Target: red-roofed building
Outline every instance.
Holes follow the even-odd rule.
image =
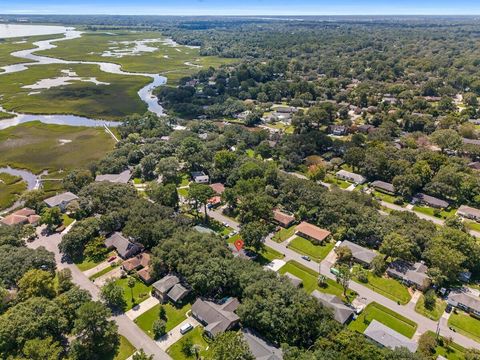
[[[209,185],[212,189],[217,195],[221,195],[225,190],[225,186],[223,184],[219,183],[214,183]]]
[[[286,228],[292,225],[295,221],[295,217],[291,215],[285,213],[277,209],[273,209],[273,220],[281,226]]]
[[[208,204],[209,208],[216,207],[220,205],[221,203],[221,197],[219,196],[214,196],[208,200]]]
[[[13,213],[7,216],[0,221],[4,225],[11,226],[29,224],[36,225],[40,220],[40,216],[36,215],[34,210],[28,208],[24,208]]]
[[[307,222],[301,222],[296,228],[295,234],[313,241],[320,243],[324,242],[331,234],[328,230],[323,229],[316,226]]]

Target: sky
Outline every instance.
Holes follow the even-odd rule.
[[[90,14],[135,15],[276,15],[480,15],[480,0],[345,0],[185,0],[26,0],[0,0],[0,13],[7,14]]]

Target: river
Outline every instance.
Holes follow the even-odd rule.
[[[3,71],[0,75],[23,71],[27,69],[31,66],[53,64],[82,64],[95,65],[99,66],[100,70],[108,73],[132,76],[143,76],[152,78],[152,82],[147,85],[138,91],[138,95],[147,105],[149,111],[160,116],[164,115],[163,108],[158,102],[157,98],[153,95],[153,90],[162,85],[166,84],[167,78],[157,74],[127,72],[122,70],[120,65],[112,63],[106,62],[74,61],[68,61],[56,58],[37,55],[34,54],[35,52],[55,48],[54,42],[64,41],[78,38],[82,36],[82,32],[77,31],[73,28],[62,28],[65,30],[60,32],[64,34],[63,38],[38,41],[33,43],[35,48],[13,52],[11,54],[12,56],[32,61],[27,63],[9,65],[2,67]],[[110,126],[120,125],[118,122],[105,121],[101,119],[90,119],[85,117],[70,115],[35,115],[9,112],[15,117],[4,120],[0,120],[0,130],[23,123],[36,120],[44,123],[53,124],[59,124],[75,126],[103,126],[104,123]],[[0,29],[0,39],[2,36],[1,27]],[[32,28],[28,30],[32,33]]]

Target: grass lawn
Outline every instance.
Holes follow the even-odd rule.
[[[73,223],[74,219],[70,217],[66,214],[63,214],[62,217],[63,221],[63,225],[66,227]]]
[[[188,186],[190,183],[190,176],[187,174],[183,174],[180,179],[180,183],[179,186],[180,187]]]
[[[361,282],[354,275],[354,280],[359,283],[382,295],[400,303],[401,304],[406,304],[410,301],[411,297],[406,286],[395,280],[390,278],[383,277],[379,277],[369,271],[368,274],[368,283]]]
[[[32,114],[70,114],[98,119],[119,120],[126,116],[136,114],[142,114],[147,111],[147,104],[140,99],[137,93],[141,88],[151,82],[151,78],[140,75],[136,76],[114,74],[101,71],[99,66],[84,64],[49,64],[29,67],[27,70],[3,75],[0,78],[0,92],[2,96],[2,107],[7,110]],[[54,79],[66,76],[63,71],[72,71],[85,81],[75,80],[63,85],[47,88],[39,82],[45,79]],[[97,84],[88,79],[101,83]]]
[[[465,220],[464,223],[467,228],[472,230],[479,231],[480,231],[480,223],[474,222],[476,221],[471,221]]]
[[[169,303],[163,305],[161,304],[156,305],[156,306],[144,313],[134,320],[137,325],[148,335],[153,339],[153,331],[152,329],[154,321],[159,318],[159,309],[163,306],[166,312],[167,319],[166,328],[167,333],[174,328],[182,322],[187,318],[186,314],[191,308],[191,304],[187,304],[180,308],[178,308]]]
[[[473,317],[462,311],[456,310],[451,315],[448,321],[448,325],[454,329],[458,332],[477,341],[480,341],[480,320]]]
[[[45,169],[53,171],[62,169],[67,170],[81,168],[103,157],[106,153],[114,148],[114,140],[100,128],[92,128],[57,125],[49,125],[38,122],[29,122],[5,129],[0,131],[0,166],[9,165],[16,168],[27,169],[35,173],[39,173]]]
[[[275,259],[283,259],[285,255],[267,246],[264,246],[262,251],[258,253],[258,257],[254,260],[263,266],[271,262]]]
[[[112,355],[103,357],[101,360],[125,360],[129,358],[136,350],[134,346],[124,337],[120,335],[120,343],[117,354],[113,356]]]
[[[378,198],[388,203],[395,204],[395,201],[396,197],[392,195],[380,192],[380,191],[375,190],[371,193],[373,194],[375,198]],[[405,204],[404,204],[400,206],[405,206]]]
[[[89,277],[89,279],[93,281],[94,280],[108,273],[114,269],[115,268],[119,266],[117,263],[113,263],[112,265],[96,273]]]
[[[0,210],[12,206],[17,199],[27,188],[27,184],[23,181],[21,177],[14,176],[6,173],[0,173]]]
[[[178,194],[183,197],[185,198],[187,197],[189,192],[188,193],[188,188],[179,188],[181,189],[177,189]]]
[[[280,243],[286,240],[292,236],[294,235],[296,227],[294,224],[293,226],[292,226],[288,228],[283,228],[274,235],[272,239],[277,242]]]
[[[315,290],[325,293],[332,294],[341,297],[343,296],[343,289],[341,285],[331,279],[327,279],[325,288],[318,285],[318,274],[317,272],[302,265],[297,262],[292,260],[287,262],[279,271],[280,274],[284,274],[288,272],[302,279],[303,281],[303,287],[305,291],[309,294]],[[349,300],[353,300],[356,295],[356,293],[349,289],[347,293]]]
[[[429,310],[430,309],[425,308],[424,303],[425,305],[425,298],[423,294],[422,294],[417,302],[415,307],[415,311],[431,319],[436,321],[439,320],[445,310],[447,303],[443,300],[438,298],[436,299],[436,303],[433,309]]]
[[[175,343],[169,348],[167,349],[167,353],[175,360],[186,360],[195,359],[195,355],[185,354],[182,350],[184,343],[190,340],[193,345],[199,345],[200,349],[200,356],[205,359],[209,354],[208,348],[209,344],[206,339],[202,334],[203,330],[200,326],[195,328],[183,336],[180,340]]]
[[[99,264],[115,254],[116,253],[112,252],[108,254],[104,257],[104,258],[99,261],[95,261],[89,258],[83,258],[81,262],[77,262],[75,263],[76,265],[82,272],[93,268]]]
[[[443,340],[444,338],[440,336],[438,340],[438,343],[435,349],[435,359],[439,355],[443,356],[451,360],[463,360],[465,357],[465,348],[455,343],[451,343],[453,344],[447,348],[444,344]],[[436,334],[432,331],[428,331],[429,334],[435,338]]]
[[[435,209],[430,207],[424,206],[415,206],[414,205],[413,210],[430,216],[435,217],[434,213]],[[440,218],[445,219],[455,215],[456,211],[456,209],[452,209],[447,211],[443,210],[440,213]]]
[[[368,305],[358,317],[358,318],[349,324],[348,327],[353,330],[363,333],[372,320],[376,320],[407,337],[412,338],[417,328],[417,324],[416,323],[389,309],[377,303],[373,302]]]
[[[319,262],[325,258],[329,252],[334,248],[334,242],[329,242],[323,245],[318,245],[314,244],[310,241],[304,238],[296,236],[289,244],[287,247],[303,255],[307,255],[317,262]]]
[[[237,240],[240,239],[240,234],[238,233],[233,236],[227,239],[227,243],[232,244]]]
[[[324,182],[332,184],[336,184],[338,186],[342,189],[345,189],[352,185],[352,183],[339,179],[334,176],[329,174],[325,177]]]
[[[115,283],[124,289],[124,297],[126,302],[126,306],[125,311],[130,310],[134,305],[138,304],[146,299],[149,295],[152,287],[146,285],[142,282],[137,279],[133,288],[133,302],[131,295],[131,290],[128,286],[128,277],[125,278],[121,278],[115,281]]]

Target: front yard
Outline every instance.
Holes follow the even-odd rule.
[[[194,345],[197,345],[199,349],[199,355],[203,358],[207,358],[209,354],[209,349],[208,351],[209,344],[206,337],[203,334],[203,330],[201,327],[197,327],[185,335],[178,341],[171,346],[171,347],[167,349],[167,353],[175,360],[194,360],[199,358],[193,353],[192,349]]]
[[[101,360],[125,360],[132,356],[133,354],[136,350],[134,346],[124,337],[120,335],[120,343],[117,354],[103,357]]]
[[[438,340],[437,345],[435,349],[435,357],[440,355],[449,359],[450,360],[465,360],[465,348],[455,343],[453,343],[447,347],[443,337],[440,336]],[[431,336],[435,338],[436,334],[432,331],[427,331]]]
[[[425,296],[422,294],[418,300],[415,307],[415,311],[421,314],[426,317],[436,321],[438,321],[444,312],[447,305],[447,304],[444,300],[437,298],[436,301],[435,306],[431,309],[427,309],[425,306]]]
[[[288,245],[288,249],[289,248],[303,255],[307,255],[315,261],[319,262],[324,259],[333,248],[335,243],[329,242],[325,244],[321,245],[317,245],[306,239],[301,237],[296,236]]]
[[[376,320],[403,335],[409,338],[412,338],[416,331],[417,327],[416,323],[397,313],[377,303],[373,302],[368,305],[358,317],[358,318],[349,324],[348,327],[353,330],[363,333],[371,322],[372,320]]]
[[[459,310],[452,311],[452,313],[448,321],[448,325],[458,332],[466,336],[471,338],[476,341],[480,341],[480,320],[475,318],[464,312]]]
[[[92,281],[108,273],[120,265],[117,263],[112,263],[111,265],[104,269],[90,276],[89,279]]]
[[[93,268],[101,263],[110,257],[115,255],[115,252],[111,252],[98,261],[85,257],[80,261],[79,262],[75,262],[75,264],[82,272]]]
[[[178,308],[168,302],[167,304],[159,304],[155,306],[151,309],[144,313],[134,320],[137,325],[148,335],[152,338],[154,337],[153,330],[153,324],[155,320],[159,318],[159,312],[162,305],[166,312],[166,331],[168,332],[174,328],[182,322],[187,318],[186,314],[191,308],[191,304],[188,303],[182,307],[178,307]]]
[[[286,240],[294,235],[296,227],[296,225],[295,225],[288,228],[283,228],[274,235],[272,239],[276,242],[279,243],[280,243]]]
[[[435,216],[436,212],[434,208],[426,206],[419,206],[415,205],[413,208],[414,211],[428,215],[434,217],[443,218],[441,219],[446,219],[450,217],[455,215],[456,211],[456,209],[452,209],[447,211],[443,210],[439,211],[439,216]]]
[[[126,311],[130,310],[134,305],[138,304],[146,299],[149,295],[152,287],[146,285],[142,282],[138,280],[135,280],[135,285],[132,289],[128,287],[128,277],[124,278],[116,279],[115,284],[123,288],[124,292],[124,297],[126,304],[125,312]],[[132,291],[133,293],[133,300],[132,297]]]
[[[283,259],[285,255],[265,245],[262,250],[258,254],[257,252],[258,256],[255,260],[257,262],[262,266],[268,264],[274,260],[275,259]]]

